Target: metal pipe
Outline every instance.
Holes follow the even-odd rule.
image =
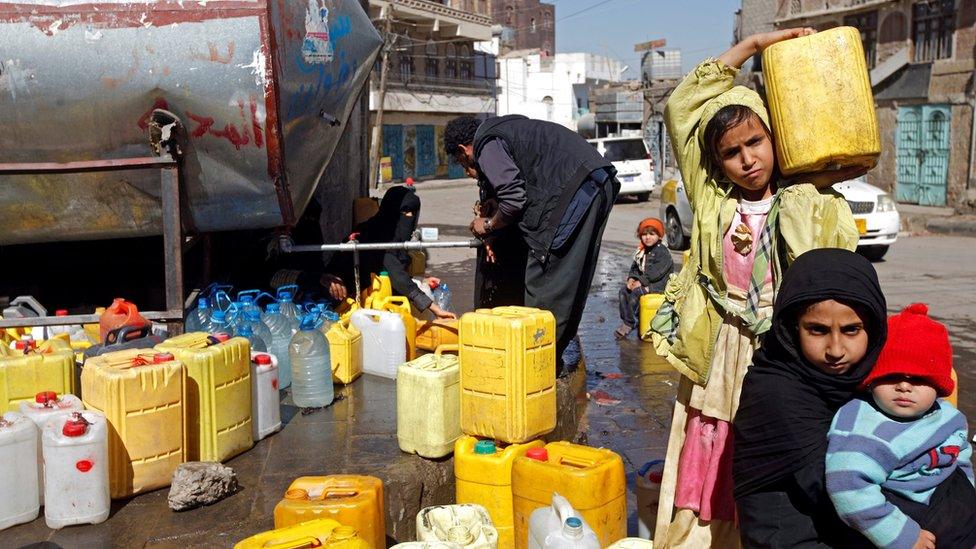
[[[463,241],[424,242],[418,241],[375,243],[360,243],[352,241],[346,243],[336,244],[308,245],[298,245],[282,246],[282,251],[286,253],[334,251],[345,252],[354,252],[370,250],[413,250],[459,248],[477,248],[483,244],[481,240],[474,239]]]

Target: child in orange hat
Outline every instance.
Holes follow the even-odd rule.
[[[662,222],[656,218],[646,218],[640,222],[636,234],[640,241],[638,248],[634,255],[627,281],[618,293],[621,324],[615,331],[616,339],[623,339],[633,330],[637,322],[640,296],[649,293],[662,293],[675,267],[669,251],[662,243],[665,229]]]
[[[830,430],[826,466],[826,487],[840,518],[879,547],[976,547],[976,492],[966,418],[944,398],[952,393],[955,383],[951,376],[952,351],[945,326],[929,318],[926,304],[913,304],[888,320],[888,339],[874,368],[861,385],[870,393],[841,407],[835,416]]]

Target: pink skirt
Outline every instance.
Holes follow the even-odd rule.
[[[679,459],[674,506],[679,509],[691,509],[704,521],[718,520],[733,521],[735,516],[735,510],[732,489],[731,465],[732,461],[732,436],[729,423],[702,415],[700,411],[689,407],[685,438]]]

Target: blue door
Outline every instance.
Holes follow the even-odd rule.
[[[404,179],[404,172],[403,129],[403,125],[383,125],[383,137],[382,144],[383,156],[391,157],[393,176],[393,180],[400,181]]]
[[[930,206],[944,206],[946,202],[946,194],[949,154],[950,120],[951,112],[948,106],[935,105],[899,107],[896,141],[897,145],[897,175],[896,196],[898,201]]]
[[[416,130],[416,177],[427,177],[435,175],[437,167],[437,160],[436,143],[434,127],[430,125],[417,125]]]

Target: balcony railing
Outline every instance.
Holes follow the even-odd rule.
[[[388,87],[399,89],[432,89],[449,91],[454,90],[461,90],[473,92],[491,92],[496,84],[495,78],[473,76],[469,78],[464,78],[437,76],[429,76],[425,74],[413,73],[405,75],[396,70],[391,70],[388,76]]]

